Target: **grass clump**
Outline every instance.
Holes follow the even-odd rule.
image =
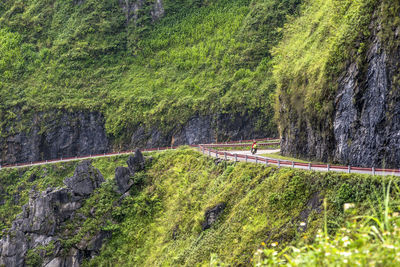
[[[361,215],[353,204],[352,209],[347,211],[347,219],[344,227],[339,228],[335,234],[329,235],[327,231],[319,230],[312,244],[305,244],[301,242],[296,246],[289,246],[281,250],[277,250],[273,248],[268,248],[258,251],[255,255],[255,261],[257,266],[273,266],[277,265],[288,266],[314,266],[318,265],[329,266],[397,266],[400,264],[399,255],[400,251],[399,247],[400,243],[398,236],[400,232],[400,219],[398,209],[398,203],[400,191],[397,184],[395,184],[395,193],[390,193],[391,187],[391,181],[388,186],[384,186],[381,195],[375,194],[370,199],[371,205],[366,215]]]

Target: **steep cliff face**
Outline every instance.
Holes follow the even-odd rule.
[[[397,121],[400,115],[399,110],[389,104],[395,100],[398,107],[399,102],[394,99],[398,94],[392,84],[394,73],[390,73],[389,69],[394,67],[388,59],[388,55],[392,54],[394,62],[400,59],[399,55],[386,50],[383,46],[381,41],[378,37],[379,25],[374,25],[373,36],[367,56],[366,61],[367,67],[365,73],[359,69],[362,67],[354,63],[349,67],[344,77],[340,82],[339,91],[335,102],[334,132],[336,147],[333,156],[336,161],[347,163],[354,165],[369,166],[392,166],[394,167],[400,163],[399,128]],[[394,124],[392,118],[396,118]]]
[[[0,140],[0,146],[2,150],[0,164],[24,163],[45,160],[110,152],[114,150],[140,148],[148,148],[183,145],[190,144],[211,143],[216,141],[235,140],[254,138],[261,138],[267,136],[275,136],[274,132],[269,133],[257,128],[256,122],[257,118],[248,114],[220,114],[212,116],[195,116],[182,126],[174,128],[169,131],[165,131],[160,127],[156,126],[146,127],[139,127],[131,132],[131,140],[123,141],[117,141],[111,136],[107,136],[104,125],[104,116],[97,112],[80,112],[70,113],[65,113],[38,114],[32,117],[32,124],[27,128],[31,130],[12,134]]]
[[[18,132],[0,140],[1,154],[0,164],[9,164],[35,161],[80,155],[86,155],[98,153],[103,153],[109,150],[109,142],[105,133],[103,116],[97,112],[54,112],[45,114],[43,113],[34,115],[27,130]],[[11,129],[6,129],[6,132],[11,132]]]
[[[254,138],[261,138],[267,136],[274,136],[276,132],[266,132],[260,129],[258,129],[256,124],[257,118],[249,114],[215,114],[217,115],[201,116],[197,116],[193,117],[185,124],[170,131],[165,133],[156,126],[154,126],[149,129],[142,127],[133,132],[130,147],[155,147],[199,144],[204,143],[212,143],[217,141],[236,140],[242,140]]]
[[[333,86],[337,90],[333,93],[329,93],[329,88],[325,88],[326,99],[322,101],[322,105],[326,107],[327,112],[321,116],[316,116],[315,105],[305,113],[293,103],[285,106],[284,101],[281,101],[280,112],[287,113],[287,124],[282,129],[282,150],[284,154],[290,154],[315,159],[359,166],[391,167],[395,168],[400,166],[400,129],[399,125],[400,115],[400,97],[398,80],[400,55],[399,25],[395,27],[388,22],[388,15],[383,7],[385,1],[377,2],[374,13],[367,29],[369,33],[359,38],[351,46],[346,48],[349,52],[348,62]],[[298,103],[304,103],[304,97]],[[365,52],[360,52],[365,48]]]

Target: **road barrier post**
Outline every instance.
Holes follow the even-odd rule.
[[[327,164],[327,170],[329,173],[330,169],[330,164]]]
[[[351,166],[349,164],[348,169],[348,173],[351,173]]]
[[[268,166],[268,159],[265,159],[265,165]]]
[[[219,157],[217,149],[215,153],[216,154],[216,158],[220,158]]]
[[[224,152],[224,158],[226,162],[227,160],[227,154],[228,153]]]
[[[278,160],[278,168],[280,168],[280,160]]]
[[[237,154],[234,154],[235,158],[235,162],[237,162]]]
[[[211,156],[211,151],[212,150],[208,149],[208,156]]]
[[[292,162],[292,168],[296,167],[295,166],[295,164],[293,160]]]
[[[372,167],[372,174],[375,175],[375,167]]]
[[[203,156],[205,151],[204,150],[204,146],[202,146],[202,152]]]
[[[308,164],[308,169],[311,170],[311,163]]]
[[[255,160],[256,165],[258,162],[258,157],[256,155]]]
[[[245,155],[245,161],[247,164],[248,160],[248,155]]]

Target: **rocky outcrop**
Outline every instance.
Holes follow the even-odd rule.
[[[393,42],[393,46],[389,49],[382,40],[382,35],[383,28],[379,16],[375,15],[375,19],[370,26],[371,35],[366,43],[368,48],[366,53],[359,60],[349,63],[345,71],[338,80],[338,89],[332,104],[332,114],[326,114],[325,120],[310,118],[305,119],[298,118],[293,110],[290,119],[290,126],[282,130],[281,148],[283,153],[337,163],[356,166],[371,167],[396,168],[400,167],[400,110],[399,85],[395,83],[399,76],[400,48],[400,38],[394,29],[385,33]]]
[[[136,172],[143,170],[145,166],[145,159],[140,150],[136,150],[134,156],[130,156],[127,161],[128,167],[132,175]]]
[[[145,159],[140,150],[137,150],[134,156],[129,156],[128,161],[127,159],[128,168],[124,167],[117,167],[115,171],[115,180],[117,187],[117,193],[123,194],[129,190],[135,183],[133,179],[132,179],[134,176],[136,172],[144,170],[145,166]]]
[[[218,219],[220,217],[226,206],[226,204],[224,203],[220,203],[215,206],[209,209],[205,212],[205,219],[202,225],[202,229],[203,231],[210,228]]]
[[[59,112],[43,113],[34,115],[28,125],[25,125],[27,130],[12,135],[12,129],[5,129],[5,131],[10,133],[8,137],[2,140],[0,144],[1,151],[0,158],[0,164],[10,164],[60,158],[101,153],[109,151],[109,142],[105,131],[103,114],[96,112]]]
[[[31,191],[28,204],[23,206],[23,211],[13,223],[11,228],[0,241],[0,266],[26,266],[27,255],[29,250],[34,250],[39,247],[52,247],[52,251],[40,255],[41,260],[40,265],[45,266],[79,266],[83,259],[94,255],[99,252],[103,241],[108,235],[107,233],[100,231],[87,241],[82,241],[78,246],[67,251],[61,250],[62,230],[65,223],[76,215],[76,211],[81,207],[83,202],[96,188],[100,186],[104,179],[98,170],[92,167],[88,160],[79,164],[76,169],[73,177],[66,179],[67,188],[49,188],[44,192]]]
[[[125,167],[117,167],[115,171],[115,181],[117,186],[117,190],[116,191],[121,194],[123,194],[129,190],[133,184],[133,180],[131,178],[131,173],[129,169]]]
[[[157,21],[159,19],[163,16],[165,12],[162,0],[157,0],[148,7],[149,3],[144,0],[119,0],[119,3],[125,15],[126,19],[126,23],[129,24],[131,20],[135,22],[139,19],[140,15],[152,16],[151,17],[153,22]],[[146,11],[147,9],[150,11],[149,14],[139,14],[142,13],[139,11]]]
[[[99,187],[101,183],[105,182],[104,178],[98,169],[96,169],[92,166],[90,161],[84,161],[78,165],[75,170],[73,177],[64,180],[64,184],[73,192],[77,195],[82,196],[88,196],[93,193],[94,190]]]

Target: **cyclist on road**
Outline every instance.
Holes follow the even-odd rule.
[[[254,141],[251,148],[251,152],[252,154],[256,154],[257,152],[257,143],[258,142]]]

